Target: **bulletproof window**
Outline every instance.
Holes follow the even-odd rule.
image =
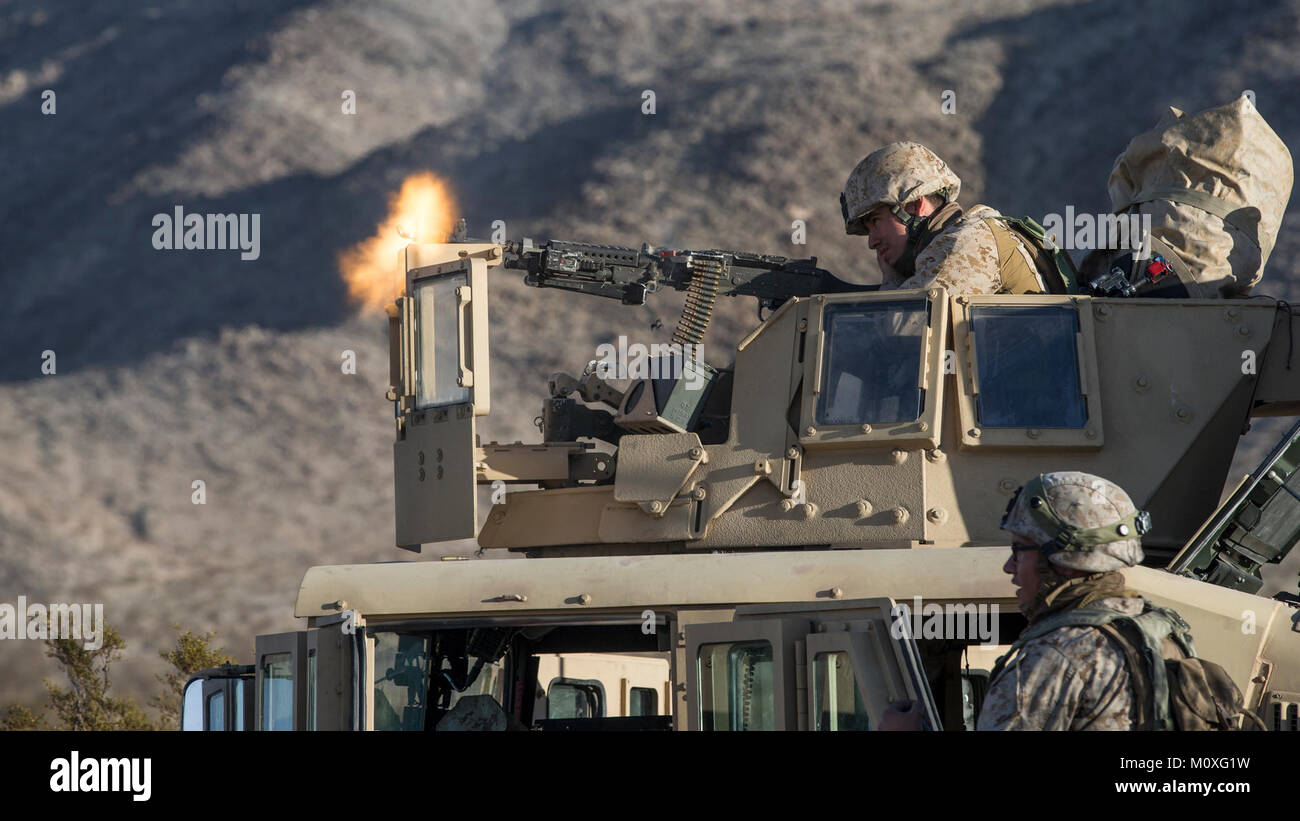
[[[182,731],[200,731],[204,730],[203,713],[203,679],[196,679],[189,682],[184,691],[182,723]]]
[[[861,731],[870,729],[867,710],[858,688],[848,652],[839,651],[816,654],[813,666],[813,703],[814,731]]]
[[[815,421],[822,425],[881,425],[914,421],[920,417],[925,403],[923,364],[930,319],[929,301],[924,298],[905,300],[826,304],[822,317],[824,347],[822,359],[821,392],[816,401]]]
[[[234,702],[234,729],[237,731],[243,731],[247,729],[245,725],[245,700],[248,695],[245,690],[247,682],[243,679],[237,679],[233,682]]]
[[[1083,428],[1088,422],[1088,404],[1081,388],[1079,352],[1079,317],[1073,304],[1048,305],[973,305],[969,312],[978,387],[976,409],[978,424],[985,428]]]
[[[697,659],[699,688],[700,728],[704,730],[776,730],[773,656],[772,643],[765,639],[701,645]]]
[[[414,288],[415,350],[415,395],[417,409],[471,401],[469,388],[458,385],[462,330],[460,303],[456,289],[468,286],[468,274],[460,274],[418,280]]]
[[[657,692],[654,688],[638,687],[631,687],[629,695],[629,716],[651,716],[658,715],[657,698]]]
[[[224,694],[221,690],[211,694],[208,698],[208,731],[223,731],[226,729],[225,724],[225,717]]]
[[[294,691],[293,658],[291,653],[266,654],[262,658],[262,731],[293,730],[293,703]]]

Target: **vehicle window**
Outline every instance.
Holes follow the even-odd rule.
[[[500,704],[504,697],[503,681],[503,662],[499,659],[497,662],[485,663],[479,668],[476,676],[460,691],[456,691],[452,685],[445,709],[453,708],[462,698],[479,695],[490,695]],[[453,664],[451,660],[444,658],[441,665],[441,671],[445,680],[449,682],[453,675]]]
[[[775,730],[775,708],[773,655],[771,643],[765,639],[700,645],[698,666],[700,727],[706,730]]]
[[[581,681],[561,679],[553,679],[547,691],[547,718],[598,718],[604,716],[604,694],[603,685],[596,681]]]
[[[424,729],[429,671],[429,636],[391,632],[376,632],[374,650],[375,677],[374,686],[374,726],[375,730],[400,731],[420,731]]]
[[[292,653],[266,654],[262,659],[262,701],[263,705],[262,730],[268,731],[293,730],[293,683]]]
[[[971,307],[971,321],[978,380],[977,412],[979,424],[984,427],[1083,428],[1087,421],[1087,403],[1081,391],[1077,339],[1079,324],[1076,308],[1072,305],[1024,306],[1017,305],[979,305]]]
[[[234,729],[237,731],[245,731],[245,703],[246,693],[245,688],[246,682],[243,678],[234,680]]]
[[[629,697],[629,716],[649,716],[658,715],[657,700],[657,692],[654,688],[631,687]]]
[[[225,731],[225,720],[224,693],[218,690],[208,697],[208,720],[207,727],[208,731]]]
[[[196,679],[188,684],[184,692],[182,726],[182,731],[201,731],[204,727],[202,712],[202,699],[203,679]]]
[[[468,402],[470,398],[469,388],[457,386],[460,336],[458,301],[455,291],[459,287],[466,286],[468,281],[466,275],[438,277],[420,282],[414,287],[415,347],[416,352],[415,383],[416,408]]]
[[[814,731],[861,731],[870,729],[867,711],[858,689],[848,653],[840,651],[817,654],[814,660],[813,695]]]
[[[817,423],[825,425],[852,424],[886,424],[912,421],[920,417],[924,404],[924,392],[921,387],[921,363],[929,319],[929,303],[924,298],[897,302],[832,303],[823,310],[824,349],[822,367],[822,391],[817,399],[815,418]]]

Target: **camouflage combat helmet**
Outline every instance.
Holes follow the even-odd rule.
[[[841,195],[841,207],[847,235],[863,235],[867,233],[862,217],[878,206],[885,205],[902,222],[910,227],[919,219],[903,210],[903,205],[924,196],[935,195],[953,201],[960,191],[960,180],[936,154],[924,146],[914,142],[895,142],[876,150],[863,159],[850,174]]]
[[[1057,472],[1040,475],[1022,487],[1009,505],[1001,528],[1035,543],[1050,562],[1061,567],[1090,572],[1105,572],[1139,564],[1143,557],[1139,537],[1150,530],[1150,514],[1138,510],[1124,490],[1106,479],[1080,472]]]

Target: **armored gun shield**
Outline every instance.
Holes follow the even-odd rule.
[[[419,551],[421,543],[475,537],[477,526],[475,462],[475,417],[488,414],[490,408],[487,291],[488,259],[500,259],[498,245],[409,245],[404,252],[406,290],[390,312],[390,398],[397,403],[397,426],[394,450],[396,542],[399,547]]]

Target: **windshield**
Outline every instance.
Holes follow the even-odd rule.
[[[500,658],[494,659],[498,645],[497,631],[482,629],[422,632],[374,631],[374,729],[412,731],[431,729],[463,698],[479,695],[492,696],[500,706],[502,700],[501,684],[503,666]]]

